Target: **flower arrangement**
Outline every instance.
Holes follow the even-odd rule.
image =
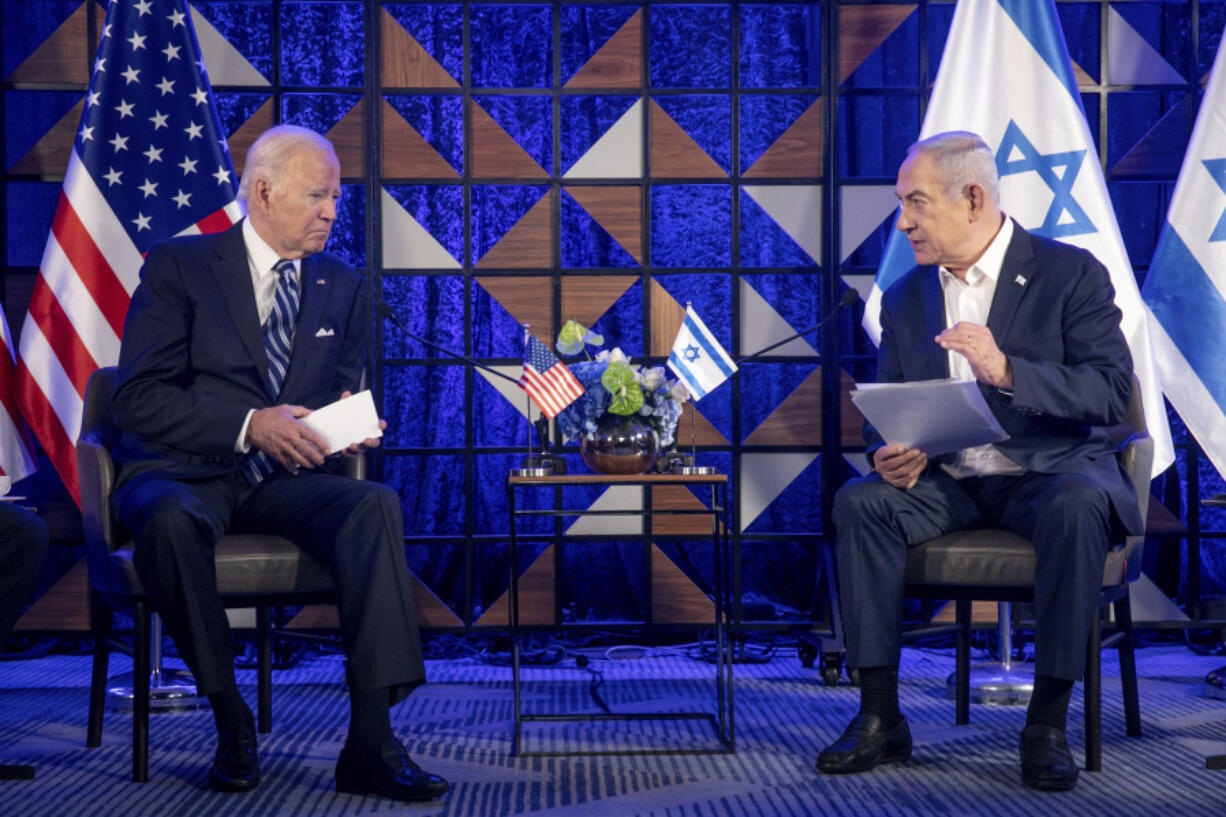
[[[561,432],[566,439],[575,440],[585,437],[594,441],[600,419],[607,414],[623,416],[636,415],[656,432],[661,449],[673,443],[683,404],[690,396],[684,384],[669,378],[663,366],[634,369],[621,349],[602,350],[592,359],[586,348],[603,346],[604,338],[573,320],[569,320],[562,328],[557,339],[556,349],[560,355],[574,356],[583,353],[588,359],[566,364],[585,389],[586,393],[556,415]]]

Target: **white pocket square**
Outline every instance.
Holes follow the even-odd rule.
[[[320,328],[316,333],[315,337],[328,337],[336,335],[334,329],[329,327],[330,328]]]

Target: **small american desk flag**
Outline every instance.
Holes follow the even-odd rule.
[[[75,452],[86,382],[96,368],[117,363],[124,320],[144,256],[153,245],[178,234],[216,232],[241,218],[233,170],[203,65],[186,0],[119,0],[110,3],[88,94],[22,332],[16,374],[16,397],[23,413],[74,499],[78,498]]]
[[[519,384],[550,419],[584,394],[584,388],[564,364],[534,336],[529,335],[526,345],[523,372]]]

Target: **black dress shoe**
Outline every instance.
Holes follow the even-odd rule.
[[[1079,772],[1069,749],[1065,732],[1050,726],[1035,724],[1025,727],[1020,737],[1020,749],[1022,780],[1027,786],[1046,791],[1063,791],[1072,789],[1077,783]]]
[[[260,780],[256,737],[254,724],[246,724],[220,735],[214,760],[208,776],[210,786],[217,791],[228,792],[247,792],[256,788]]]
[[[342,793],[361,794],[375,794],[401,801],[421,801],[435,799],[447,793],[450,785],[442,778],[424,771],[411,759],[401,744],[396,739],[385,739],[377,754],[362,751],[346,743],[340,754],[335,772],[337,790]]]
[[[887,728],[879,716],[872,714],[858,714],[850,723],[838,740],[819,754],[817,768],[824,773],[831,774],[859,773],[870,770],[880,763],[899,762],[910,758],[912,750],[912,740],[907,721],[902,717],[894,727]]]

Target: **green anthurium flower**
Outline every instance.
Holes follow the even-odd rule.
[[[601,382],[613,398],[607,412],[620,415],[631,415],[639,411],[644,401],[642,389],[635,380],[634,371],[626,363],[619,361],[612,361],[601,377]]]
[[[604,343],[603,336],[593,332],[575,320],[571,319],[566,322],[559,333],[556,346],[558,353],[565,355],[576,355],[584,351],[585,345],[600,346]]]

